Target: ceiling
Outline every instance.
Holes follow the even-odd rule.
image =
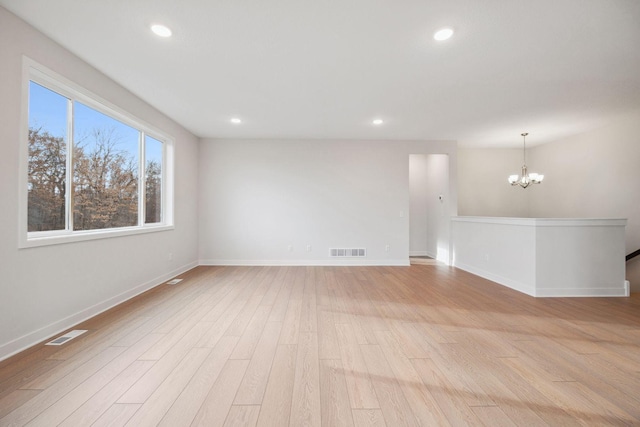
[[[454,140],[467,147],[520,147],[522,131],[530,132],[526,142],[533,146],[599,127],[618,117],[640,109],[640,1],[634,0],[313,0],[106,0],[0,0],[2,5],[200,137],[221,138],[310,138],[327,139]],[[173,37],[163,40],[149,31],[151,23],[163,23],[172,29]],[[432,39],[435,31],[447,25],[456,31],[452,38],[441,43]],[[383,125],[371,125],[374,118],[384,119]],[[236,116],[244,121],[240,124],[229,123]]]

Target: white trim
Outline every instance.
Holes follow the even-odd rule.
[[[629,280],[625,280],[624,284],[624,288],[625,296],[630,296],[630,282]]]
[[[46,83],[46,87],[59,93],[64,96],[72,98],[102,113],[106,114],[119,121],[137,129],[141,130],[157,139],[162,141],[170,138],[165,132],[141,119],[83,87],[66,78],[58,73],[26,56],[23,56],[23,71],[26,71],[27,80],[24,84],[28,85],[28,80],[33,77],[36,77],[36,82],[41,81]]]
[[[74,196],[73,192],[74,188],[73,183],[73,177],[75,176],[73,150],[69,148],[75,144],[74,131],[74,123],[73,118],[75,113],[73,101],[67,98],[67,132],[65,144],[66,144],[66,161],[65,172],[66,176],[65,183],[65,224],[66,230],[74,230],[74,221],[73,208]],[[28,218],[28,202],[27,204],[26,215]],[[29,141],[23,141],[28,147]],[[29,240],[29,235],[27,232],[27,240]],[[20,177],[20,179],[25,179],[24,177]]]
[[[57,233],[59,232],[53,232],[45,234],[43,233],[37,237],[32,237],[20,242],[19,248],[27,248],[61,244],[93,240],[126,236],[172,230],[176,227],[172,225],[148,225],[137,227],[124,227],[115,229],[93,230]]]
[[[454,267],[466,271],[470,273],[501,285],[526,294],[535,298],[535,288],[525,283],[510,279],[475,267],[460,263],[455,263]]]
[[[365,260],[356,258],[342,259],[297,260],[253,260],[209,259],[200,260],[198,265],[205,266],[410,266],[409,259],[401,259]]]
[[[140,132],[138,135],[138,169],[139,173],[138,180],[138,227],[144,226],[146,219],[146,186],[147,176],[145,164],[146,158],[145,151],[146,153],[146,138],[144,132]]]
[[[409,251],[409,256],[430,256],[427,251]]]
[[[613,288],[612,287],[592,288],[537,288],[535,297],[629,297],[629,288],[623,284],[622,286]]]
[[[144,121],[48,68],[23,55],[22,72],[22,101],[20,134],[19,197],[18,210],[19,224],[18,247],[25,248],[131,235],[169,230],[174,229],[174,148],[175,142],[174,138]],[[144,186],[145,172],[144,165],[140,168],[138,203],[138,225],[130,227],[77,231],[73,230],[73,222],[71,180],[67,178],[66,219],[67,229],[41,232],[28,232],[28,139],[29,119],[28,115],[29,87],[31,81],[56,92],[72,101],[76,100],[95,110],[136,129],[140,132],[139,150],[144,150],[144,137],[149,136],[163,143],[163,153],[161,198],[162,208],[160,223],[145,224],[144,205]],[[72,118],[69,118],[67,142],[72,144],[73,135]],[[71,157],[68,153],[67,160],[67,175],[73,176]],[[139,163],[145,160],[139,156]]]
[[[627,297],[630,295],[629,286],[629,282],[626,280],[622,287],[582,288],[535,288],[523,283],[491,273],[481,269],[464,264],[456,264],[455,267],[498,284],[526,294],[533,297]]]
[[[625,226],[627,223],[627,219],[617,218],[527,218],[505,217],[486,217],[459,216],[450,218],[452,222],[461,222],[482,223],[508,225],[528,226],[539,227],[558,227],[577,226],[581,227],[590,226]]]
[[[28,120],[29,78],[29,65],[26,58],[23,55],[22,74],[21,107],[19,133],[19,163],[18,168],[19,172],[18,183],[19,190],[17,210],[18,222],[18,248],[22,247],[27,240],[28,226],[28,149],[29,129]]]
[[[175,201],[174,197],[175,175],[175,141],[172,139],[163,141],[163,158],[162,193],[162,208],[163,208],[161,220],[163,224],[170,225],[174,225],[174,215]]]
[[[197,266],[197,262],[193,262],[148,281],[136,287],[108,299],[37,330],[20,337],[0,346],[0,361],[8,358],[37,344],[47,340],[73,327],[134,297],[165,282],[170,279],[187,271]]]

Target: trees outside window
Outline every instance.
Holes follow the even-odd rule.
[[[160,141],[147,135],[145,138],[145,197],[145,223],[149,224],[162,222],[162,182],[163,172],[162,174],[163,145]]]
[[[61,230],[65,229],[66,208],[65,204],[66,196],[66,143],[64,137],[51,135],[48,131],[42,128],[29,127],[28,196],[28,231],[40,231]]]
[[[165,152],[165,143],[133,125],[125,123],[79,101],[69,94],[62,94],[34,81],[29,82],[29,100],[27,229],[29,233],[61,231],[69,232],[111,229],[126,227],[143,227],[147,224],[161,224],[163,220],[163,168]]]
[[[79,102],[75,102],[73,111],[74,121],[73,186],[73,230],[88,230],[134,226],[138,225],[139,156],[141,135],[139,131],[91,108]]]

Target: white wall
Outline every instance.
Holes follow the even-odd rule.
[[[452,220],[452,232],[454,244],[454,265],[459,268],[535,297],[535,285],[536,267],[535,263],[536,243],[536,229],[525,220],[513,218],[504,219],[488,217],[471,217],[465,216]]]
[[[2,152],[0,158],[0,185],[3,207],[0,214],[0,359],[62,330],[120,301],[194,265],[197,260],[197,138],[169,119],[4,9],[0,8],[0,137]],[[170,135],[175,138],[175,230],[154,233],[18,250],[18,217],[26,213],[18,211],[19,150],[22,73],[22,54],[27,56]],[[168,260],[168,253],[173,253],[173,260]]]
[[[429,256],[443,262],[449,263],[450,247],[449,248],[451,226],[449,213],[450,209],[449,156],[440,154],[428,155],[426,159],[427,183],[426,193],[428,202],[427,219],[427,252]]]
[[[450,209],[449,196],[450,191],[449,180],[449,156],[444,154],[432,154],[428,155],[411,154],[409,168],[410,176],[410,255],[425,255],[449,263]]]
[[[624,218],[628,219],[625,235],[625,249],[627,254],[640,248],[640,111],[599,129],[533,148],[531,155],[532,161],[540,165],[540,169],[545,175],[545,182],[530,194],[530,215],[536,217],[567,217]],[[640,292],[640,267],[637,262],[628,262],[627,267],[627,278],[631,283],[633,292]]]
[[[279,141],[275,140],[203,140],[200,145],[200,261],[205,264],[346,264],[408,265],[409,248],[409,154],[449,154],[455,163],[455,142],[352,141],[300,140]],[[330,259],[327,254],[330,247],[345,248],[367,248],[367,257],[363,259]],[[457,195],[454,190],[450,196],[451,214],[455,215]],[[450,173],[454,189],[456,169],[452,167]]]
[[[629,290],[625,285],[624,244],[624,230],[626,220],[517,218],[465,217],[453,218],[454,265],[465,270],[533,296],[547,297],[596,296],[628,296]]]
[[[427,190],[428,179],[427,162],[428,155],[411,154],[410,157],[409,171],[410,207],[410,256],[428,256],[427,237],[427,232],[429,201]]]
[[[492,148],[482,149],[460,148],[458,152],[458,187],[459,201],[458,210],[460,214],[465,216],[516,217],[529,217],[527,194],[537,189],[529,188],[525,191],[519,187],[513,187],[507,182],[508,175],[519,174],[522,163],[522,149],[506,149]],[[532,167],[530,171],[536,171]]]
[[[622,119],[605,127],[548,144],[533,148],[531,155],[532,162],[539,164],[545,175],[545,182],[531,194],[530,215],[537,217],[551,216],[560,217],[574,217],[579,216],[628,218],[626,237],[626,251],[631,252],[640,248],[640,113]]]
[[[508,174],[519,173],[518,169],[522,162],[522,150],[494,149],[460,149],[458,157],[459,211],[461,215],[474,216],[585,218],[628,218],[625,236],[626,254],[640,248],[640,112],[619,119],[604,127],[568,138],[528,149],[527,162],[530,171],[545,174],[545,181],[541,184],[524,189],[509,186],[506,181]],[[631,292],[640,292],[640,262],[636,259],[627,263],[627,278],[631,283]]]

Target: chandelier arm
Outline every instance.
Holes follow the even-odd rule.
[[[529,174],[527,169],[526,162],[526,137],[529,133],[522,133],[521,136],[523,136],[523,163],[520,176],[514,175],[509,176],[509,183],[513,186],[518,185],[522,187],[522,188],[526,188],[532,184],[540,184],[544,176],[537,173],[533,173]]]

